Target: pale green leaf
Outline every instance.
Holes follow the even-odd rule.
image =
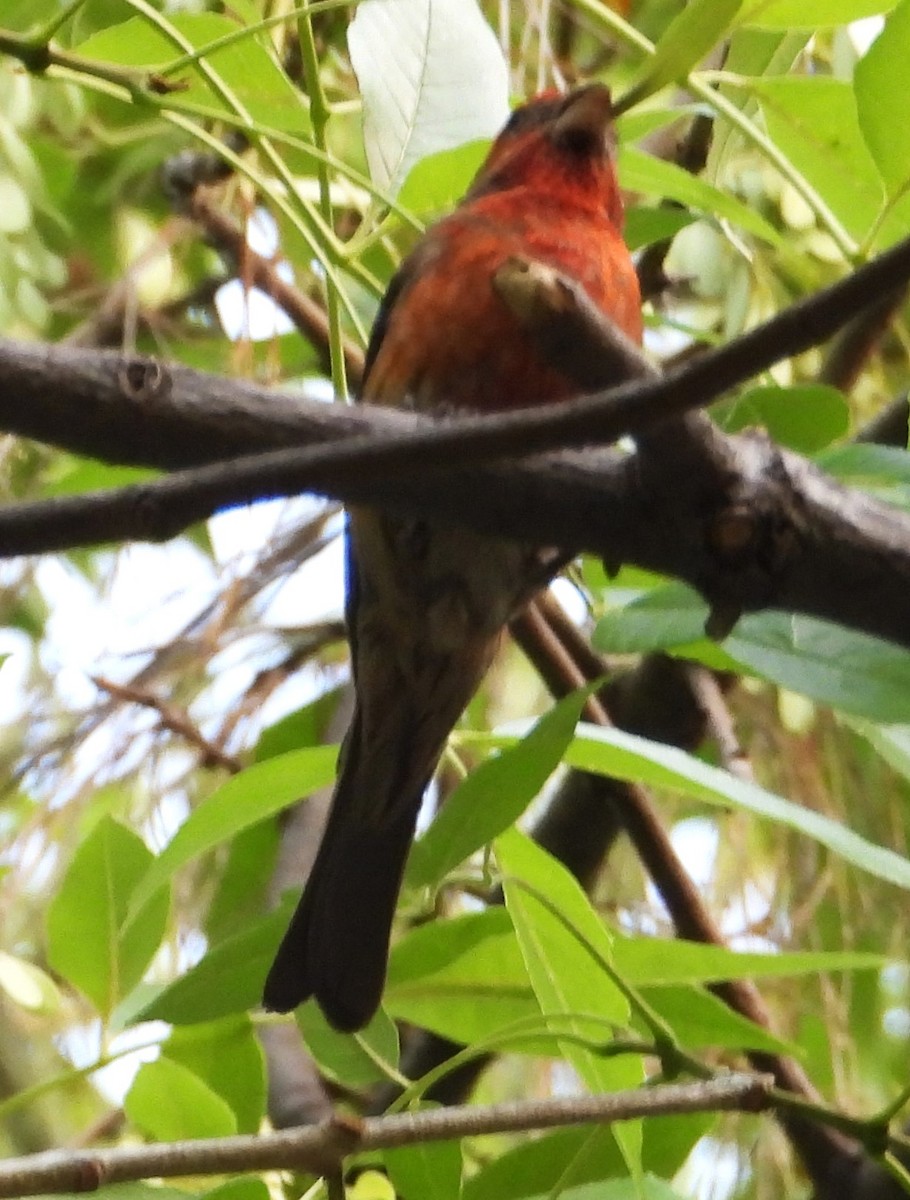
[[[508,117],[508,69],[497,40],[474,0],[411,0],[405,5],[396,0],[362,0],[348,29],[348,48],[363,100],[364,141],[372,179],[378,186],[395,195],[411,168],[425,156],[469,142],[494,136]]]
[[[839,857],[870,874],[905,889],[910,888],[910,861],[895,852],[869,842],[837,822],[801,805],[790,802],[749,782],[739,779],[676,748],[637,737],[619,730],[583,726],[569,750],[565,761],[581,769],[655,787],[665,787],[712,805],[724,807],[732,806],[793,829],[825,846]]]
[[[768,28],[783,29],[797,28],[806,29],[821,28],[847,24],[852,21],[886,12],[893,7],[895,0],[747,0],[740,13],[739,22],[743,24],[752,24]]]
[[[150,1138],[161,1141],[170,1141],[191,1138],[222,1137],[237,1133],[236,1119],[228,1104],[189,1069],[162,1056],[154,1062],[145,1064],[140,1069],[124,1101],[124,1108],[130,1120]]]
[[[170,894],[162,888],[134,906],[135,917],[127,927],[126,920],[134,899],[137,882],[154,859],[140,837],[106,815],[100,819],[77,850],[47,914],[48,959],[53,968],[82,990],[105,1015],[110,1012],[120,998],[135,986],[157,950],[166,927]]]
[[[521,743],[486,761],[468,776],[449,798],[425,834],[412,848],[406,879],[410,887],[434,885],[447,873],[517,820],[540,791],[559,763],[580,716],[586,697],[583,691],[564,698],[540,719]]]
[[[337,748],[333,746],[315,746],[287,753],[253,765],[227,781],[196,808],[148,870],[137,885],[130,910],[130,916],[181,867],[217,846],[232,839],[240,831],[280,811],[330,783],[334,776]]]
[[[887,19],[883,31],[856,67],[854,81],[859,125],[890,198],[896,196],[910,183],[910,123],[897,117],[905,108],[907,96],[907,70],[910,51],[910,0],[903,0],[893,10]]]

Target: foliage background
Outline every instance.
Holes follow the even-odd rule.
[[[618,126],[630,241],[670,282],[648,302],[649,345],[662,358],[727,339],[910,232],[910,126],[902,122],[910,6],[871,0],[642,0],[618,11],[595,0],[471,6],[460,0],[362,0],[361,4],[236,0],[230,4],[9,0],[0,22],[0,330],[8,337],[120,346],[320,395],[347,391],[342,342],[362,343],[384,286],[421,227],[460,196],[512,96],[599,77],[630,102]],[[482,1100],[631,1085],[656,1066],[654,1055],[600,1056],[552,1032],[573,1032],[588,1042],[648,1034],[641,998],[665,1021],[677,1046],[713,1067],[737,1062],[741,1048],[793,1052],[828,1102],[845,1111],[874,1112],[904,1087],[908,1037],[906,781],[910,763],[910,656],[809,619],[767,613],[743,620],[721,648],[703,639],[704,606],[681,587],[627,568],[611,581],[597,562],[585,562],[558,593],[618,672],[657,651],[736,676],[725,694],[761,788],[735,774],[710,738],[694,759],[573,727],[581,704],[567,701],[518,744],[488,731],[549,710],[545,691],[519,652],[509,646],[455,736],[441,776],[445,792],[476,766],[412,861],[384,1012],[361,1043],[331,1035],[308,1008],[297,1017],[309,1053],[345,1096],[400,1077],[395,1018],[498,1054],[475,1093]],[[283,810],[331,781],[345,654],[339,619],[338,514],[311,501],[219,517],[165,548],[99,549],[1,566],[2,839],[0,981],[0,1144],[7,1155],[90,1140],[211,1136],[258,1129],[268,1113],[267,1065],[256,998],[287,910],[273,914]],[[799,1195],[808,1188],[770,1120],[673,1118],[613,1136],[588,1129],[389,1153],[381,1164],[405,1197],[579,1195],[596,1180],[600,1195]],[[676,845],[739,955],[672,944],[668,918],[630,849],[619,843],[588,900],[553,861],[508,827],[560,762],[654,784]],[[852,445],[857,429],[906,385],[907,324],[898,297],[855,372],[838,374],[831,353],[811,352],[715,408],[726,429],[756,424],[842,478],[907,507],[906,449]],[[250,293],[248,264],[230,256],[188,201],[201,172],[218,209],[259,228],[257,246],[326,313],[330,355]],[[8,500],[115,486],[137,474],[7,437],[0,445],[0,484]],[[773,1035],[725,1011],[703,985],[738,974],[758,979],[772,1011]],[[674,158],[697,117],[711,119],[706,164],[694,175]],[[481,891],[489,868],[510,877],[504,909],[483,909],[443,879]],[[580,929],[632,988],[631,1003],[577,938]],[[870,49],[854,22],[887,16]],[[367,1196],[389,1187],[373,1172],[354,1185]],[[498,833],[494,861],[464,860]],[[261,1180],[221,1186],[262,1195]],[[483,808],[483,830],[458,815]],[[34,57],[53,35],[51,62]],[[647,1183],[627,1178],[642,1160]]]

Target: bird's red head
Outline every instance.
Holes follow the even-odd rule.
[[[505,191],[518,186],[535,191],[559,190],[563,194],[571,190],[579,200],[605,206],[609,218],[619,227],[622,222],[622,204],[614,166],[615,139],[613,134],[611,97],[608,89],[600,84],[591,84],[564,95],[549,90],[516,109],[494,142],[466,197],[469,201],[494,191]]]

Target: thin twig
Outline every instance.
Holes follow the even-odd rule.
[[[150,691],[128,684],[120,683],[101,676],[92,676],[93,681],[97,687],[116,699],[133,703],[152,710],[158,714],[161,726],[200,750],[202,766],[221,766],[233,774],[240,773],[243,765],[241,761],[204,736],[185,710],[160,698]]]

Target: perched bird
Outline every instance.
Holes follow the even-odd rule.
[[[357,705],[344,745],[328,823],[312,872],[267,979],[263,1000],[267,1008],[286,1012],[313,995],[331,1024],[344,1032],[366,1025],[381,1001],[394,909],[422,797],[454,725],[489,667],[506,624],[563,563],[560,553],[355,507],[349,514],[347,613]],[[622,204],[614,169],[610,94],[596,83],[562,96],[549,92],[514,111],[457,210],[428,231],[393,279],[379,312],[368,350],[362,399],[365,403],[406,407],[429,412],[486,411],[566,401],[579,389],[547,363],[493,288],[493,276],[516,254],[544,262],[577,281],[604,314],[636,342],[641,338],[641,303],[635,271],[621,234]]]

